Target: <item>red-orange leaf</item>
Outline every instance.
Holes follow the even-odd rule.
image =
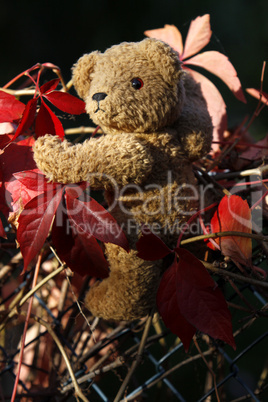
[[[180,32],[176,26],[172,25],[166,25],[162,28],[152,30],[148,30],[144,32],[146,36],[160,40],[161,40],[166,43],[170,46],[181,55],[182,55],[183,51],[183,46],[182,37]]]
[[[226,56],[217,51],[208,51],[197,55],[186,61],[185,64],[189,65],[195,65],[203,68],[219,77],[229,88],[233,93],[237,99],[245,103],[246,101],[241,85],[239,78],[237,77],[237,73],[235,69],[229,60]]]
[[[225,196],[221,201],[211,221],[211,232],[214,233],[226,231],[235,231],[247,233],[251,233],[252,229],[251,212],[247,202],[237,195],[233,195],[229,196]],[[220,247],[223,254],[243,264],[250,265],[250,263],[252,252],[252,243],[251,238],[235,236],[225,236],[215,239],[215,240]]]
[[[200,16],[191,22],[186,39],[182,59],[185,59],[197,53],[209,43],[212,33],[210,26],[210,14],[206,14],[201,17]]]
[[[179,261],[176,273],[176,289],[177,301],[182,315],[195,327],[201,331],[216,339],[220,339],[235,348],[235,343],[232,331],[231,315],[223,294],[211,277],[201,262],[192,254],[188,250],[179,248],[175,250],[179,256]]]
[[[212,119],[213,129],[213,140],[217,141],[221,140],[224,132],[227,128],[227,121],[226,106],[224,101],[220,93],[213,83],[201,74],[191,69],[186,68],[186,69],[200,85],[200,88],[205,99],[207,104],[208,111]],[[214,149],[218,149],[218,145],[213,147]]]

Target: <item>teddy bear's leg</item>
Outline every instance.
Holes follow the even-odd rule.
[[[95,283],[86,296],[85,302],[86,306],[91,312],[95,316],[101,317],[105,319],[124,320],[131,320],[140,318],[147,315],[155,304],[157,291],[160,281],[161,261],[153,262],[149,261],[145,261],[137,257],[136,251],[132,250],[128,253],[121,248],[112,244],[106,245],[108,259],[110,263],[110,276],[102,281]]]

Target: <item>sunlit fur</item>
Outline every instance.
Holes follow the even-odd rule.
[[[129,223],[156,225],[161,230],[157,233],[171,248],[176,244],[178,233],[167,230],[168,225],[181,224],[189,219],[189,213],[197,209],[197,201],[192,199],[193,193],[189,186],[195,186],[195,179],[192,170],[191,162],[200,158],[209,152],[211,145],[212,127],[210,117],[199,87],[188,74],[183,71],[176,53],[168,45],[153,39],[146,39],[137,43],[124,43],[112,47],[104,53],[95,52],[82,56],[73,67],[73,80],[77,93],[86,101],[86,109],[94,123],[101,126],[106,135],[87,140],[82,144],[73,145],[54,136],[47,135],[38,139],[34,147],[34,157],[38,167],[43,171],[50,180],[63,183],[76,183],[88,179],[92,189],[104,189],[107,202],[112,208],[110,212],[124,229],[131,248],[129,253],[114,244],[105,244],[106,255],[110,265],[110,276],[92,287],[86,297],[85,303],[93,315],[116,320],[131,320],[145,316],[155,304],[156,295],[164,265],[162,261],[153,262],[141,260],[136,254],[136,243],[139,237],[135,225]],[[144,82],[142,88],[137,90],[133,88],[131,82],[132,78],[139,78]],[[98,102],[92,98],[95,93],[105,93],[106,97]]]

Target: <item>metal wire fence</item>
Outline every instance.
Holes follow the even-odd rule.
[[[85,293],[91,284],[91,279],[82,279],[59,262],[53,253],[48,240],[42,252],[42,264],[39,268],[37,285],[31,290],[36,267],[21,276],[23,263],[21,254],[15,250],[15,233],[10,233],[9,240],[1,243],[0,258],[3,262],[0,272],[0,401],[11,401],[15,381],[19,378],[15,401],[22,401],[107,401],[229,401],[268,401],[268,328],[267,324],[268,282],[259,273],[260,269],[267,272],[268,243],[253,241],[252,264],[255,270],[246,267],[243,275],[232,261],[226,261],[218,251],[214,257],[215,269],[211,274],[224,294],[231,312],[236,350],[201,333],[196,334],[186,354],[179,339],[166,328],[158,315],[129,323],[124,322],[116,323],[93,318],[83,305]],[[198,171],[198,178],[208,184],[212,178]],[[264,210],[262,225],[265,233],[268,213]],[[245,185],[243,191],[249,194],[255,187]],[[33,304],[29,315],[28,303],[33,294]],[[20,377],[16,375],[21,364]]]
[[[268,399],[267,364],[268,329],[267,324],[267,296],[262,287],[232,282],[226,277],[214,275],[225,295],[232,313],[235,339],[237,346],[235,350],[198,332],[191,346],[189,353],[185,353],[181,342],[165,328],[158,316],[154,316],[149,332],[141,349],[141,342],[148,320],[144,319],[130,324],[124,323],[110,323],[90,317],[83,307],[83,297],[89,281],[84,282],[80,293],[76,299],[77,284],[73,280],[71,273],[67,270],[49,280],[35,292],[31,324],[26,335],[21,375],[16,400],[35,401],[71,401],[79,398],[72,375],[87,401],[114,401],[118,400],[135,401],[149,400],[154,401],[217,401],[263,401]],[[5,307],[22,293],[26,294],[33,272],[29,272],[17,287],[4,298],[2,293],[0,364],[1,388],[0,399],[5,402],[10,400],[17,370],[21,345],[19,341],[22,333],[25,314],[22,307],[16,309],[12,317],[7,317]],[[120,397],[119,392],[135,360],[139,359],[138,367],[127,383],[123,393]],[[265,254],[259,246],[254,249],[255,261],[265,266]],[[47,278],[47,272],[41,269],[40,278]],[[52,295],[56,292],[57,305],[53,304]],[[229,265],[228,269],[231,273],[235,268]],[[5,281],[7,274],[1,279]],[[70,366],[66,365],[66,358]]]

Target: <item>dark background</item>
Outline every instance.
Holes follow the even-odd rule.
[[[209,13],[211,17],[211,25],[213,33],[210,49],[217,50],[227,55],[234,66],[242,83],[243,88],[260,86],[260,78],[263,61],[267,58],[268,42],[268,0],[136,0],[132,1],[122,0],[87,0],[63,1],[13,0],[7,1],[1,0],[0,5],[1,21],[0,25],[1,57],[0,87],[22,71],[38,62],[50,62],[59,66],[62,70],[65,82],[71,78],[70,70],[72,65],[83,53],[98,49],[102,51],[114,44],[124,41],[138,41],[144,38],[143,32],[148,29],[160,28],[167,24],[174,24],[179,28],[185,39],[190,22],[198,16]],[[247,95],[248,104],[245,106],[234,98],[231,93],[219,79],[212,78],[220,90],[227,104],[230,124],[238,124],[246,114],[252,115],[257,102]],[[257,120],[251,130],[261,139],[267,132],[266,109]],[[263,89],[267,92],[267,72]]]

